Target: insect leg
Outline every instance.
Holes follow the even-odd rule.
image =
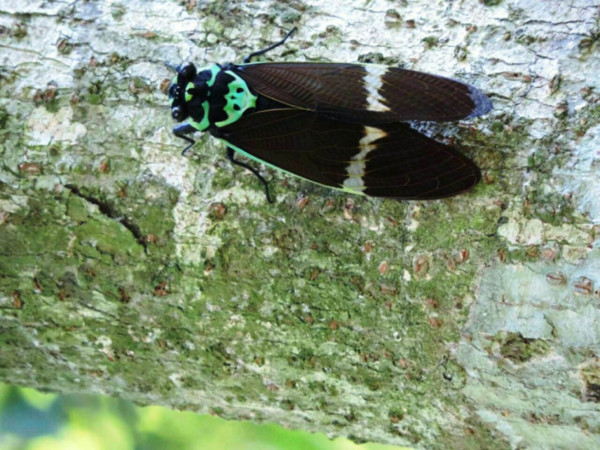
[[[296,31],[297,31],[297,27],[293,27],[286,35],[282,40],[268,47],[254,52],[245,57],[242,62],[245,63],[249,63],[253,57],[255,57],[263,54],[285,43],[286,40]]]
[[[177,66],[174,65],[166,61],[164,63],[166,67],[173,71],[173,72],[177,73]]]
[[[195,143],[195,141],[186,135],[194,132],[197,130],[188,123],[184,123],[184,124],[177,126],[173,128],[173,132],[175,136],[184,140],[189,143],[182,152],[182,156],[186,156],[188,151]]]
[[[257,170],[250,166],[235,159],[234,158],[234,149],[230,147],[227,147],[227,158],[230,162],[234,164],[242,167],[252,172],[261,182],[264,186],[267,199],[269,203],[273,203],[272,199],[269,192],[268,184],[264,178],[259,174]]]

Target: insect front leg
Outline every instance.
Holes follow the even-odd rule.
[[[184,140],[189,143],[183,150],[181,154],[182,156],[186,156],[188,151],[195,143],[195,141],[187,135],[192,133],[196,131],[194,127],[187,123],[182,124],[173,128],[173,132],[175,136]]]
[[[284,44],[287,39],[296,31],[297,31],[297,27],[293,27],[286,35],[282,40],[266,48],[253,52],[247,56],[243,59],[243,63],[249,63],[253,57],[255,57],[263,54],[279,46]]]
[[[231,163],[242,167],[248,170],[254,174],[261,182],[264,186],[267,200],[269,203],[273,203],[269,190],[267,181],[264,179],[256,169],[244,163],[239,161],[234,158],[234,154],[235,150],[231,147],[227,147],[227,158]]]

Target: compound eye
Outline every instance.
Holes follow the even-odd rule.
[[[190,80],[195,76],[197,72],[195,67],[193,63],[188,62],[184,64],[183,64],[180,69],[179,74],[183,76],[184,79],[189,80]]]
[[[178,85],[175,83],[173,83],[169,86],[168,93],[169,98],[178,98],[179,90]]]
[[[172,108],[172,118],[177,121],[179,122],[183,121],[186,117],[186,115],[183,110],[180,106],[176,106]]]

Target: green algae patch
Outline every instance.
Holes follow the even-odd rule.
[[[117,221],[101,217],[95,217],[95,218],[75,228],[74,231],[78,238],[80,245],[88,245],[95,248],[102,253],[106,253],[112,256],[115,262],[122,264],[127,262],[129,258],[139,258],[143,253],[143,248],[137,241],[130,231]]]
[[[551,348],[549,344],[543,340],[539,339],[532,339],[523,337],[520,333],[509,333],[504,336],[499,336],[500,340],[500,352],[502,356],[517,363],[523,363],[537,356],[543,356],[549,353]]]

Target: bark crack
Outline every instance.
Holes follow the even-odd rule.
[[[98,199],[88,194],[83,193],[77,186],[70,184],[66,184],[65,187],[72,193],[78,197],[83,199],[97,206],[102,214],[111,219],[116,221],[129,230],[136,241],[143,247],[145,252],[147,252],[147,245],[146,238],[143,234],[140,228],[136,223],[119,213],[119,211],[109,202]]]

